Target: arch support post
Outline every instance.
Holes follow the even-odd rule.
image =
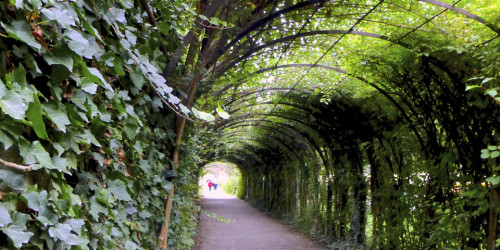
[[[496,242],[500,237],[500,224],[499,222],[500,218],[500,214],[498,210],[498,208],[500,205],[500,191],[496,189],[492,189],[490,193],[491,204],[490,207],[489,223],[489,228],[487,248],[489,250],[495,250],[500,249],[499,247],[496,247]]]

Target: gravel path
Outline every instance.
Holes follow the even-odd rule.
[[[230,223],[225,223],[208,216],[203,212],[198,230],[197,243],[193,249],[208,250],[215,250],[236,249],[240,250],[247,249],[327,249],[320,245],[303,237],[298,233],[274,219],[264,214],[244,201],[238,199],[233,196],[224,195],[220,189],[216,191],[208,192],[202,200],[201,205],[202,209],[209,214],[215,213],[217,216],[221,216],[225,219],[229,219]]]

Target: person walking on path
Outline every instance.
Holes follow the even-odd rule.
[[[209,190],[210,192],[212,188],[212,186],[214,186],[213,182],[210,180],[208,180],[208,184]]]

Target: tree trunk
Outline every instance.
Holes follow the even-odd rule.
[[[159,247],[162,249],[167,249],[168,237],[168,231],[170,215],[172,207],[173,196],[174,192],[174,186],[173,185],[170,191],[165,205],[165,222],[163,226],[162,227],[160,234],[158,238],[159,243]]]

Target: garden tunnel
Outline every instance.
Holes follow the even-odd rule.
[[[271,21],[272,13],[258,21],[236,37],[238,44],[229,42],[229,52],[209,68],[211,91],[199,91],[202,106],[208,100],[221,106],[231,115],[227,120],[220,119],[217,125],[207,129],[219,135],[207,144],[215,150],[203,156],[209,160],[213,157],[235,163],[241,168],[246,199],[262,209],[339,249],[357,249],[363,247],[382,249],[413,248],[492,248],[497,235],[498,191],[487,178],[495,175],[496,157],[488,158],[484,153],[488,146],[497,145],[498,101],[484,92],[499,85],[495,83],[485,88],[472,90],[471,81],[488,79],[475,77],[476,73],[490,66],[451,45],[458,41],[435,41],[436,37],[455,37],[464,42],[470,39],[461,36],[470,31],[453,30],[443,18],[453,18],[453,26],[460,22],[482,26],[490,35],[473,42],[475,47],[490,47],[497,42],[498,30],[494,25],[454,4],[432,1],[410,2],[319,2],[308,1],[315,7],[300,7],[300,11],[286,12],[296,6],[276,9],[280,17]],[[479,205],[478,196],[471,194],[483,194],[483,205]],[[470,8],[472,3],[459,3]],[[458,227],[449,227],[455,223],[461,223]]]
[[[500,5],[496,0],[337,0],[267,0],[85,1],[28,1],[0,2],[0,163],[3,167],[0,172],[0,246],[49,248],[76,245],[93,248],[190,248],[196,224],[198,176],[207,162],[219,161],[233,162],[240,168],[245,199],[335,249],[496,249],[500,243],[500,147],[499,143]]]

